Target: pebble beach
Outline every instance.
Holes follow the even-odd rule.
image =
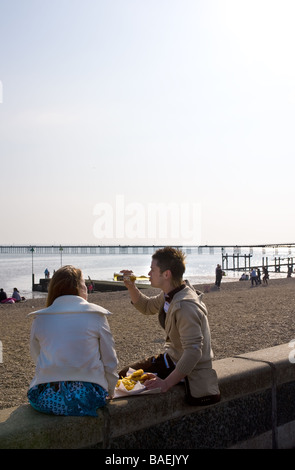
[[[197,290],[204,292],[203,300],[207,307],[212,339],[212,346],[215,360],[233,356],[290,342],[295,336],[295,279],[291,278],[270,279],[268,285],[262,284],[252,288],[250,281],[239,281],[222,283],[219,291],[212,285],[194,285]],[[30,357],[29,345],[30,331],[32,319],[27,315],[31,312],[45,307],[45,298],[32,298],[16,304],[0,304],[0,346],[2,346],[2,362],[0,362],[0,409],[12,407],[27,403],[26,393],[34,374],[34,364]],[[145,316],[136,311],[130,301],[128,290],[111,292],[95,292],[89,295],[88,300],[101,305],[113,313],[109,318],[110,327],[114,337],[120,368],[140,358],[163,352],[164,332],[158,322],[157,316]],[[142,292],[147,296],[156,295],[160,290],[149,287]]]

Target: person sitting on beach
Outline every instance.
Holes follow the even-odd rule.
[[[20,302],[22,299],[19,292],[17,288],[15,287],[13,290],[12,298],[16,301],[14,302]]]
[[[119,372],[120,377],[124,377],[129,369],[142,369],[148,373],[149,380],[143,382],[147,389],[160,388],[161,392],[166,392],[172,387],[182,381],[185,383],[186,397],[187,402],[192,405],[206,405],[218,402],[220,398],[220,394],[216,372],[212,367],[213,353],[211,347],[211,338],[206,307],[201,297],[188,282],[182,280],[185,269],[185,254],[180,250],[168,247],[156,251],[152,257],[151,269],[149,273],[151,286],[162,289],[161,293],[153,297],[148,297],[141,293],[132,280],[127,278],[124,282],[129,292],[131,300],[135,308],[140,312],[147,315],[158,314],[160,323],[166,333],[165,353],[148,358],[126,367]],[[131,271],[123,270],[124,275],[130,275]]]
[[[248,276],[244,273],[243,273],[239,280],[241,281],[246,280],[248,280]]]
[[[118,379],[117,368],[118,364],[113,337],[110,330],[107,318],[110,312],[100,306],[87,301],[87,288],[81,270],[72,266],[63,266],[55,272],[50,282],[46,304],[47,308],[30,313],[33,317],[30,342],[31,355],[36,365],[35,375],[31,383],[27,394],[29,402],[34,409],[48,414],[74,416],[97,416],[96,409],[105,405],[107,396],[112,397]]]
[[[91,281],[88,286],[88,291],[89,293],[93,293],[94,289],[94,283]]]
[[[2,287],[0,290],[0,302],[5,301],[7,299],[7,295],[5,291],[4,291]]]

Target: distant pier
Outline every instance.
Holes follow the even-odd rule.
[[[293,272],[295,263],[291,253],[295,248],[295,243],[281,243],[279,244],[241,245],[182,245],[172,245],[176,248],[180,248],[187,254],[204,254],[202,253],[214,254],[218,251],[221,255],[222,270],[226,271],[251,271],[253,267],[262,269],[265,267],[271,272],[284,272],[285,267],[288,272]],[[62,257],[63,254],[79,254],[83,255],[112,254],[118,255],[123,254],[153,254],[156,250],[166,245],[0,245],[0,254],[31,254],[33,263],[33,255],[58,255]],[[260,248],[264,256],[266,249],[274,249],[276,255],[279,249],[288,249],[288,257],[275,256],[274,263],[269,263],[268,258],[263,256],[260,264],[253,264],[252,259],[253,250]],[[246,250],[247,254],[241,254],[242,249]],[[34,279],[32,283],[34,286]]]
[[[176,248],[180,248],[187,254],[220,254],[222,267],[222,271],[240,271],[249,272],[254,268],[267,268],[269,272],[281,273],[286,271],[290,276],[294,271],[295,262],[291,252],[295,250],[295,243],[281,243],[279,244],[241,245],[171,245]],[[17,255],[27,255],[31,256],[32,262],[32,290],[35,291],[47,292],[49,279],[39,280],[38,284],[35,283],[34,269],[34,255],[59,255],[61,259],[61,266],[63,254],[91,255],[110,254],[118,255],[123,254],[127,255],[132,254],[153,254],[156,250],[168,245],[161,245],[0,245],[0,254]],[[274,263],[268,263],[268,256],[263,256],[260,264],[252,261],[253,251],[255,248],[257,256],[257,249],[261,249],[262,255],[265,255],[267,249],[273,249],[275,254]],[[119,283],[100,281],[94,281],[98,283],[97,290],[111,290],[119,287]],[[288,252],[287,256],[277,256],[279,249],[283,249]],[[242,248],[246,254],[241,254]]]
[[[80,254],[84,255],[105,254],[149,254],[160,248],[166,246],[164,245],[0,245],[0,254],[40,254],[44,255],[57,254]],[[217,250],[222,252],[223,255],[226,250],[233,250],[233,252],[238,254],[240,249],[248,249],[249,253],[252,249],[260,248],[263,250],[267,248],[272,248],[276,249],[283,248],[295,248],[295,243],[284,243],[280,244],[248,245],[188,245],[172,245],[177,248],[180,248],[187,253],[196,253],[201,254],[205,252],[212,254]]]
[[[84,255],[107,254],[147,254],[152,253],[159,248],[161,248],[165,245],[151,245],[147,246],[143,245],[62,245],[51,245],[53,246],[46,245],[13,245],[9,246],[3,244],[0,248],[0,254],[31,254],[31,253],[44,255],[57,254],[80,254]],[[199,247],[187,246],[178,246],[187,252],[196,251]]]
[[[254,268],[258,268],[263,270],[265,268],[270,272],[280,273],[282,272],[293,273],[294,267],[294,257],[274,257],[274,263],[269,265],[268,257],[262,257],[261,265],[251,263],[252,254],[247,254],[241,255],[237,253],[232,255],[224,254],[222,256],[222,270],[227,271],[241,271],[245,272],[250,271]],[[284,270],[286,267],[286,271]]]

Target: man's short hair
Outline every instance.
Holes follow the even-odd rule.
[[[182,250],[171,247],[165,247],[157,250],[151,257],[156,261],[159,268],[162,274],[165,270],[170,270],[174,281],[178,282],[182,280],[182,277],[185,271],[185,254]]]

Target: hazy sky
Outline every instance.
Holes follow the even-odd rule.
[[[295,121],[295,1],[288,0],[0,0],[0,89],[1,221],[0,244],[127,244],[183,242],[187,244],[234,244],[287,243],[295,241],[294,193],[295,147],[294,137]]]

